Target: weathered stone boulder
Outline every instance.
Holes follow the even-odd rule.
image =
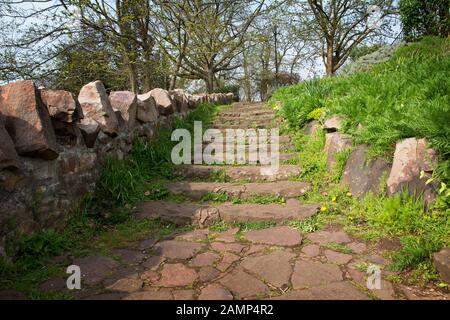
[[[0,114],[0,171],[6,169],[17,169],[20,167],[20,163],[19,158],[15,149],[14,144],[11,138],[6,130],[4,126],[4,119]]]
[[[82,134],[85,143],[88,148],[90,148],[94,147],[95,143],[95,142],[100,131],[100,127],[99,123],[92,119],[88,118],[84,118],[78,125]]]
[[[193,100],[197,102],[199,104],[208,102],[207,101],[207,99],[205,94],[194,94],[193,96]]]
[[[78,101],[73,94],[67,91],[61,90],[40,90],[40,93],[42,101],[47,108],[51,117],[60,121],[66,122],[70,123],[78,120],[83,118],[83,112],[80,105]]]
[[[350,191],[355,196],[360,196],[370,192],[376,193],[380,191],[380,179],[385,175],[389,174],[390,170],[390,165],[382,158],[378,158],[369,160],[367,154],[368,149],[366,145],[359,145],[352,153],[348,159],[343,173],[342,182]]]
[[[159,126],[159,124],[151,122],[147,123],[142,123],[138,126],[135,127],[134,134],[138,137],[143,137],[152,138],[154,135],[156,131]]]
[[[197,95],[191,95],[189,104],[189,108],[192,109],[196,108],[199,105],[203,102],[202,97]]]
[[[153,96],[149,93],[138,95],[138,100],[137,119],[142,122],[145,123],[152,123],[157,121],[159,116],[159,113],[157,108],[155,98],[154,100]]]
[[[425,185],[426,179],[420,179],[421,170],[427,173],[432,173],[437,164],[437,155],[435,151],[427,147],[427,143],[425,139],[408,138],[397,143],[391,172],[387,181],[387,190],[389,194],[393,194],[399,192],[405,187],[412,194],[418,195],[422,194],[423,198],[427,203],[433,200],[434,196],[433,185]]]
[[[198,106],[199,102],[198,98],[194,98],[194,96],[192,94],[186,93],[186,95],[188,102],[188,108],[190,109],[194,109]]]
[[[442,279],[444,281],[448,284],[450,284],[450,248],[448,247],[443,249],[439,252],[433,254],[433,258],[434,264]]]
[[[329,169],[333,168],[336,161],[336,154],[340,152],[344,151],[352,147],[352,138],[348,135],[334,132],[326,134],[326,139],[325,146],[324,150],[327,155],[327,165]]]
[[[325,122],[323,125],[323,129],[328,132],[333,132],[341,130],[343,126],[343,120],[341,117],[337,116],[334,116],[325,121]]]
[[[78,127],[78,123],[74,122],[70,123],[57,120],[58,119],[51,118],[52,125],[56,135],[56,140],[58,144],[64,146],[69,147],[73,147],[80,144],[84,146],[84,140],[80,128]]]
[[[219,103],[220,101],[220,94],[214,93],[213,92],[210,96],[211,98],[211,102],[214,103]]]
[[[56,135],[56,140],[58,144],[69,147],[73,147],[82,141],[81,131],[79,129],[76,122],[84,117],[80,104],[73,94],[67,91],[61,90],[51,90],[41,89],[40,91],[41,99],[48,110],[51,118],[52,125]]]
[[[169,93],[174,104],[176,109],[176,112],[181,113],[187,113],[189,106],[189,102],[184,90],[180,89],[177,89],[169,91]]]
[[[110,102],[103,83],[99,81],[94,81],[84,86],[79,93],[78,99],[84,114],[84,118],[81,122],[83,126],[79,126],[83,133],[85,126],[93,126],[93,122],[97,123],[102,131],[111,136],[117,136],[119,129],[119,124],[115,113]]]
[[[115,91],[110,93],[109,98],[112,107],[116,114],[116,116],[119,111],[121,117],[126,125],[130,129],[134,127],[137,115],[138,103],[137,96],[133,92],[127,91]]]
[[[5,127],[13,141],[18,154],[33,157],[39,157],[45,159],[55,159],[58,155],[58,149],[48,110],[43,104],[36,88],[32,81],[19,81],[0,87],[0,112],[5,118]]]
[[[319,123],[317,121],[313,120],[314,121],[311,121],[306,125],[304,129],[304,133],[307,135],[315,135],[315,134],[319,128]]]
[[[157,109],[160,115],[167,116],[174,113],[174,108],[169,94],[168,91],[167,91],[163,89],[157,88],[152,90],[148,93],[155,99]]]

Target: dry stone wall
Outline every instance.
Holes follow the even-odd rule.
[[[122,160],[131,150],[132,140],[136,137],[146,137],[151,139],[160,127],[169,125],[174,117],[184,117],[201,103],[231,103],[234,98],[232,94],[209,94],[191,95],[180,89],[169,92],[162,89],[155,89],[147,93],[140,95],[125,91],[112,92],[108,95],[102,82],[96,81],[84,86],[77,97],[70,92],[59,90],[38,89],[32,81],[18,81],[0,87],[0,255],[5,255],[4,246],[7,238],[13,238],[45,228],[62,226],[68,218],[68,212],[84,195],[94,190],[102,163],[109,155]]]

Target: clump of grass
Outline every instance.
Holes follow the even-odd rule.
[[[209,176],[207,180],[211,182],[223,183],[227,182],[225,170],[214,170]]]
[[[328,80],[313,79],[313,80],[306,82],[301,85],[301,89],[303,94],[299,94],[299,86],[294,86],[286,87],[275,91],[270,101],[272,105],[278,101],[282,101],[282,108],[280,112],[285,119],[287,119],[292,128],[301,128],[306,124],[309,114],[314,110],[324,108],[326,105],[326,100],[330,93],[331,88]]]
[[[209,230],[215,232],[222,232],[226,231],[231,228],[231,225],[223,221],[219,221],[214,224],[210,226],[209,225]]]
[[[272,227],[276,225],[276,222],[272,221],[257,221],[253,222],[247,222],[239,223],[236,225],[240,228],[240,232],[245,232],[251,230],[259,230],[266,229]]]
[[[320,214],[317,214],[302,221],[296,220],[295,220],[287,222],[287,225],[296,229],[300,230],[304,233],[311,233],[319,230],[323,228],[324,224],[324,223]]]
[[[328,249],[342,253],[349,254],[351,254],[353,251],[345,245],[333,242],[329,242],[329,243],[322,244],[321,247],[325,249]]]
[[[233,205],[234,204],[283,204],[286,202],[284,198],[280,196],[274,195],[252,195],[254,196],[246,197],[247,198],[236,197],[232,198]]]
[[[325,134],[322,130],[318,130],[315,135],[309,136],[298,133],[295,138],[294,141],[296,149],[299,153],[299,161],[302,167],[301,173],[299,177],[302,180],[308,181],[316,184],[319,183],[323,183],[327,173],[326,154],[324,153],[325,139]]]
[[[344,172],[345,167],[347,163],[347,161],[353,151],[353,148],[350,148],[337,153],[336,153],[335,157],[336,161],[333,167],[332,180],[332,181],[336,183],[340,182],[341,179]]]
[[[225,192],[209,192],[205,194],[204,194],[201,199],[202,202],[206,202],[221,203],[229,201],[230,199],[229,195]]]
[[[257,195],[246,197],[231,196],[224,192],[208,192],[202,196],[201,201],[206,202],[219,203],[230,202],[234,204],[268,204],[272,203],[279,204],[284,204],[285,200],[283,197],[274,195]]]
[[[427,235],[422,237],[412,236],[406,236],[401,238],[402,245],[402,249],[400,251],[393,254],[394,262],[391,267],[393,271],[401,271],[413,267],[419,266],[422,262],[427,261],[431,261],[432,254],[440,249],[442,245],[442,240],[435,237],[431,235]]]

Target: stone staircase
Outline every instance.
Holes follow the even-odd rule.
[[[247,144],[245,156],[240,158],[234,153],[236,163],[246,163],[242,165],[235,164],[231,165],[222,164],[218,165],[181,165],[176,167],[176,174],[184,180],[167,183],[167,188],[171,194],[188,198],[190,202],[180,204],[166,201],[153,201],[140,204],[136,210],[136,216],[140,218],[157,218],[178,224],[191,224],[203,227],[221,220],[228,222],[256,222],[260,221],[283,222],[290,220],[302,220],[315,214],[319,208],[319,204],[302,204],[296,199],[306,193],[310,188],[309,184],[293,180],[300,175],[301,169],[299,165],[283,164],[287,161],[296,157],[292,150],[291,136],[280,136],[279,157],[280,166],[276,172],[269,166],[261,166],[258,156],[259,147],[254,153]],[[231,107],[221,111],[212,124],[212,128],[221,129],[225,134],[225,129],[251,129],[258,128],[271,129],[277,125],[277,120],[273,111],[263,103],[235,103]],[[201,201],[204,196],[212,193],[219,193],[235,199],[240,199],[242,203],[225,202],[220,204],[206,203]],[[284,204],[276,204],[272,203],[264,204],[246,203],[245,199],[258,196],[267,197],[282,197],[286,200]],[[272,150],[270,143],[267,149]],[[217,182],[218,176],[222,182]]]
[[[294,224],[315,214],[319,208],[318,204],[303,204],[297,199],[309,191],[311,187],[308,183],[296,181],[301,171],[299,165],[281,165],[277,175],[261,175],[261,165],[184,165],[176,168],[181,180],[170,181],[165,186],[171,194],[183,199],[183,203],[166,201],[150,201],[139,204],[134,212],[137,218],[158,218],[180,225],[194,225],[194,228],[179,228],[176,232],[161,238],[150,237],[113,250],[114,257],[92,256],[77,258],[72,262],[83,270],[83,289],[75,298],[82,299],[174,300],[229,300],[254,299],[325,300],[410,299],[410,289],[400,288],[383,278],[380,288],[369,289],[366,280],[367,274],[360,270],[361,265],[375,264],[384,270],[388,263],[377,246],[370,245],[349,235],[339,225],[329,225],[326,229],[309,233],[300,232]],[[254,121],[253,115],[275,115],[266,105],[238,103],[218,115],[218,124],[223,117],[240,119],[240,126]],[[285,203],[268,201],[264,204],[249,200],[255,197],[272,197],[284,197]],[[205,202],[211,194],[224,196],[225,202],[219,203]],[[237,226],[224,226],[220,222],[213,228],[208,226],[219,221],[234,223],[251,222]],[[285,151],[291,150],[290,137],[284,136],[282,144]],[[47,281],[44,285],[66,283],[59,278]]]

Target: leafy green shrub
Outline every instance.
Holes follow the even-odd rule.
[[[306,124],[308,115],[315,109],[325,107],[326,99],[330,92],[329,79],[319,80],[321,79],[316,79],[297,85],[289,87],[284,87],[278,90],[272,95],[271,101],[272,105],[274,101],[283,101],[282,116],[287,119],[291,128],[301,128]],[[303,94],[299,94],[299,88],[301,88]]]
[[[304,233],[311,233],[316,231],[322,228],[323,227],[323,223],[320,219],[319,213],[303,220],[299,220],[289,221],[287,224],[291,227],[301,230]]]
[[[202,196],[201,201],[204,202],[210,202],[221,203],[229,201],[229,197],[227,193],[225,192],[209,192]]]
[[[240,85],[238,84],[231,84],[227,85],[224,85],[217,88],[214,91],[218,93],[233,93],[235,98],[239,98]]]
[[[307,120],[319,120],[324,113],[324,112],[323,108],[316,108],[307,115]]]
[[[417,266],[424,261],[428,261],[432,259],[432,254],[440,249],[443,243],[438,239],[431,237],[428,234],[426,237],[422,237],[406,236],[401,239],[402,245],[402,249],[398,252],[394,253],[394,263],[391,268],[395,271],[401,271],[413,267]]]
[[[377,50],[373,52],[369,52],[365,55],[358,58],[351,63],[344,65],[339,74],[346,75],[350,75],[355,73],[367,71],[371,69],[375,65],[384,62],[388,61],[394,54],[398,46],[394,45],[393,46],[386,45],[382,46],[374,46]]]
[[[353,151],[353,148],[350,148],[343,151],[336,153],[335,157],[336,161],[333,167],[333,172],[332,181],[336,183],[340,181],[344,171],[348,159]]]
[[[41,232],[24,237],[19,244],[18,256],[21,263],[36,266],[38,266],[42,263],[43,259],[48,257],[62,254],[68,246],[67,238],[62,234],[53,230],[46,230]]]
[[[325,143],[325,134],[322,130],[318,130],[314,136],[310,137],[303,135],[298,135],[295,140],[295,145],[297,150],[300,151],[299,156],[299,161],[302,165],[302,169],[299,177],[304,180],[309,181],[316,184],[324,182],[323,179],[327,172],[327,168],[326,155],[323,151]]]
[[[384,46],[381,44],[375,44],[373,45],[360,45],[353,49],[350,53],[349,57],[354,61],[360,58],[371,54],[377,51]]]
[[[104,164],[99,181],[96,187],[95,196],[102,206],[109,208],[119,205],[123,205],[127,203],[133,203],[141,199],[144,189],[144,179],[139,170],[131,161],[124,161],[109,159],[107,159]]]

